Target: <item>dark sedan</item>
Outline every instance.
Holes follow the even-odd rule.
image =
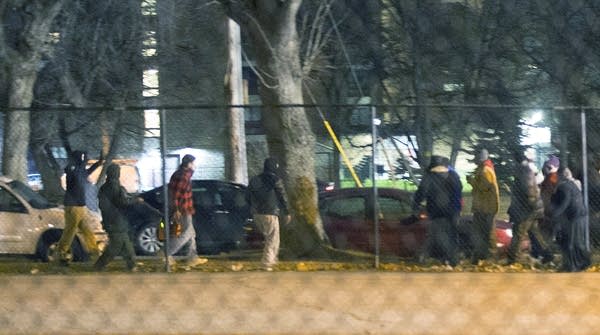
[[[333,247],[341,249],[352,249],[374,253],[375,247],[375,233],[373,215],[373,192],[371,188],[348,188],[319,193],[319,207],[325,231],[331,242]],[[382,254],[388,254],[409,257],[415,256],[419,249],[423,246],[430,221],[425,217],[418,218],[413,215],[411,204],[413,194],[403,190],[388,188],[379,188],[378,192],[380,233],[380,249]],[[512,236],[511,223],[501,220],[496,220],[496,227],[497,247],[504,253],[510,242]],[[461,218],[459,226],[460,235],[459,242],[463,251],[468,252],[470,248],[469,235],[469,225],[471,221],[471,217],[466,216]]]
[[[192,188],[195,211],[194,226],[196,233],[197,250],[201,254],[212,254],[228,251],[246,246],[246,230],[250,216],[249,208],[246,197],[246,187],[239,184],[216,180],[192,180]],[[134,244],[138,254],[147,255],[155,254],[163,245],[157,239],[157,227],[162,217],[163,203],[163,190],[162,186],[140,194],[139,196],[144,199],[145,203],[133,205],[128,212],[128,217],[132,226]]]

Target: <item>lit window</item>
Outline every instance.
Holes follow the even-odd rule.
[[[154,110],[145,110],[144,113],[145,137],[160,137],[160,117],[159,110],[152,109]]]
[[[157,15],[156,10],[156,0],[143,0],[141,4],[141,9],[142,15],[149,16],[155,16]]]

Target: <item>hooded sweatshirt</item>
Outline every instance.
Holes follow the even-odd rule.
[[[74,151],[71,157],[70,163],[65,167],[66,179],[66,190],[64,198],[64,206],[86,206],[86,189],[91,186],[88,180],[88,176],[96,170],[103,162],[99,161],[94,164],[88,169],[86,169],[87,160],[85,151]]]
[[[272,215],[286,214],[288,212],[286,196],[282,181],[277,175],[276,170],[277,168],[275,164],[268,160],[265,160],[264,169],[262,173],[252,178],[249,183],[249,192],[251,208],[253,214]]]
[[[131,200],[128,196],[125,190],[120,184],[119,180],[120,174],[120,167],[115,164],[111,164],[108,168],[106,181],[100,189],[98,194],[99,204],[103,219],[102,223],[105,230],[110,233],[126,233],[129,229],[129,225],[126,216],[124,215],[124,211],[127,206],[131,204]]]

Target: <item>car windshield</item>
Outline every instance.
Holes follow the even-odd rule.
[[[45,198],[39,194],[34,191],[29,187],[25,184],[19,181],[13,181],[8,184],[12,189],[26,200],[33,208],[40,209],[45,209],[53,207],[56,207],[56,205],[51,203]]]

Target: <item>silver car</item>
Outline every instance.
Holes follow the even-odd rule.
[[[32,255],[44,261],[51,261],[54,257],[54,251],[61,236],[64,226],[64,209],[60,206],[53,204],[22,182],[0,176],[0,254],[11,254]],[[107,236],[101,225],[101,217],[92,211],[88,211],[91,224],[101,250],[107,242]],[[80,236],[76,236],[71,247],[73,260],[80,261],[87,259],[88,255],[80,240]]]

